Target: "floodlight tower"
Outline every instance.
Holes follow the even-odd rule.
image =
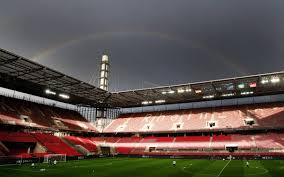
[[[100,65],[100,71],[99,84],[99,88],[103,89],[104,90],[108,91],[109,87],[109,78],[110,68],[109,59],[108,55],[103,54],[102,57]],[[103,128],[107,125],[109,121],[107,116],[107,112],[108,112],[107,108],[97,108],[96,111],[96,126],[98,130],[103,130]]]
[[[108,91],[109,85],[109,72],[110,70],[109,59],[107,55],[102,55],[102,58],[100,68],[100,73],[99,84],[99,88],[103,89],[104,90]]]

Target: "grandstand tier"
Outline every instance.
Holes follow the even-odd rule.
[[[130,133],[137,132],[141,133],[154,132],[179,132],[200,131],[229,130],[236,129],[243,130],[264,128],[262,129],[280,128],[284,128],[284,108],[283,103],[269,103],[265,104],[259,104],[240,106],[235,106],[210,108],[206,108],[185,110],[173,111],[153,112],[145,113],[123,114],[119,118],[114,120],[104,129],[103,133]]]
[[[130,137],[112,138],[116,140],[114,141],[106,141],[106,139],[112,139],[110,138],[90,138],[98,147],[103,146],[108,146],[115,149],[118,154],[160,154],[165,154],[169,155],[173,154],[188,155],[203,155],[223,153],[224,154],[228,154],[227,148],[231,146],[238,148],[233,154],[240,154],[273,153],[280,154],[284,155],[283,151],[284,147],[284,133],[267,133],[269,134],[248,135],[234,134],[230,135],[208,136],[188,136],[166,137],[156,137],[152,136],[142,137]]]
[[[88,152],[88,154],[92,153],[93,155],[98,154],[101,147],[109,147],[114,149],[113,153],[125,155],[188,155],[193,156],[224,155],[228,154],[235,155],[251,155],[264,154],[272,156],[284,156],[284,133],[266,133],[245,135],[237,134],[206,136],[187,136],[165,137],[157,137],[153,136],[139,137],[88,137],[66,136],[62,139],[51,134],[37,133],[16,133],[10,132],[5,134],[15,138],[6,140],[8,139],[2,138],[5,133],[1,132],[0,151],[2,155],[14,156],[18,156],[22,158],[41,157],[47,154],[65,154],[69,157],[76,156],[82,156],[82,154],[77,151],[78,146],[85,148]],[[38,145],[42,146],[45,151],[36,150]],[[232,152],[227,149],[234,146],[235,150]]]
[[[27,127],[35,127],[43,129],[66,130],[78,131],[93,132],[97,132],[96,127],[77,112],[71,110],[63,109],[56,107],[39,104],[17,99],[0,96],[0,123],[4,124],[13,125],[17,125]]]

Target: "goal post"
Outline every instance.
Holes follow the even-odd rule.
[[[44,159],[43,163],[47,163],[52,162],[56,160],[58,162],[66,162],[66,154],[46,154],[48,155],[44,155]]]

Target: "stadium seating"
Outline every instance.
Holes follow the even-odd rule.
[[[22,133],[0,132],[0,140],[6,143],[7,147],[0,146],[0,154],[3,155],[20,156],[23,158],[38,157],[42,157],[46,154],[54,153],[55,154],[65,154],[68,156],[81,156],[81,154],[71,147],[71,144],[82,146],[90,152],[97,153],[98,151],[98,146],[106,146],[113,147],[117,153],[121,154],[154,155],[221,155],[227,154],[226,146],[233,145],[237,146],[238,150],[233,155],[251,155],[254,153],[270,154],[275,152],[275,155],[283,155],[284,143],[284,133],[273,133],[250,135],[232,134],[228,135],[198,136],[157,137],[153,136],[141,137],[96,137],[92,138],[69,136],[65,136],[64,139],[72,143],[70,144],[66,144],[59,138],[51,134],[35,133]],[[34,153],[30,152],[29,148],[38,142],[47,148],[47,152],[40,152]],[[7,140],[7,136],[12,138]],[[8,151],[4,148],[8,147]]]
[[[68,156],[80,156],[81,154],[79,153],[74,149],[66,144],[59,138],[55,136],[49,134],[35,133],[34,136],[38,141],[48,149],[48,153],[61,154],[65,154]]]
[[[132,147],[116,147],[116,151],[120,154],[130,154],[131,152],[134,148]]]
[[[117,142],[108,143],[109,146],[115,148],[117,153],[122,154],[151,154],[170,155],[174,154],[185,155],[208,155],[208,153],[227,154],[226,146],[235,145],[238,147],[237,153],[245,154],[246,153],[250,154],[256,150],[263,153],[268,152],[274,152],[278,150],[282,151],[284,148],[284,134],[268,133],[270,134],[246,135],[234,134],[230,135],[208,136],[189,136],[167,137],[158,137],[150,136],[142,138],[140,137],[121,137]],[[100,138],[91,138],[98,146],[105,145],[105,141]]]
[[[27,133],[19,132],[0,132],[0,141],[15,142],[36,142],[36,139],[31,135]]]
[[[210,137],[208,136],[181,136],[183,137],[179,136],[177,138],[176,136],[175,142],[189,142],[187,141],[194,142],[199,142],[197,141],[203,142],[201,141],[206,142],[210,140]]]
[[[113,120],[103,131],[104,133],[137,132],[175,132],[211,130],[240,129],[245,129],[243,130],[258,128],[284,128],[284,108],[283,103],[270,103],[268,104],[249,105],[214,108],[207,108],[175,111],[153,112],[147,113],[125,114],[121,115],[118,119]],[[253,121],[252,125],[248,124],[247,121]]]
[[[225,130],[246,130],[240,132],[257,129],[284,128],[284,110],[283,103],[271,103],[267,104],[263,104],[210,108],[157,112],[126,114],[122,114],[119,118],[112,121],[103,131],[105,137],[96,137],[68,136],[60,138],[51,134],[0,131],[0,155],[19,156],[23,158],[42,157],[47,154],[65,154],[68,156],[81,156],[84,151],[94,154],[99,153],[101,147],[109,147],[119,154],[152,155],[227,155],[226,147],[235,146],[239,149],[233,154],[250,155],[255,155],[255,153],[283,155],[284,145],[284,133],[279,133],[235,134],[221,135],[203,136],[177,136],[170,133],[189,132],[199,132],[203,131],[210,132]],[[0,124],[19,125],[23,128],[28,127],[34,127],[51,131],[58,130],[84,132],[98,132],[93,124],[89,122],[77,112],[63,109],[0,96]],[[44,150],[35,151],[31,150],[40,144]],[[158,135],[154,134],[150,137],[150,133],[167,133],[168,135]],[[116,133],[129,133],[126,138],[121,134]],[[85,150],[83,151],[76,152],[76,147]],[[247,121],[253,121],[253,124],[247,124]]]
[[[27,151],[29,151],[28,147],[23,146],[19,146],[19,145],[17,146],[12,147],[14,148],[9,148],[9,152],[8,155],[11,156],[17,156],[25,158],[29,158],[33,156]]]
[[[255,144],[253,140],[253,136],[249,135],[232,135],[234,136],[229,136],[213,137],[210,147],[211,148],[216,150],[217,149],[221,150],[222,149],[224,150],[226,145],[233,145],[231,144],[238,145],[239,150],[240,149],[250,149],[255,148]],[[264,136],[266,135],[261,135]]]
[[[32,157],[32,150],[34,147],[37,141],[36,140],[32,135],[28,133],[18,132],[7,132],[1,131],[0,134],[0,154],[4,156],[8,155],[9,156],[20,157],[24,158],[28,158]]]
[[[262,149],[266,149],[270,148],[277,149],[283,149],[284,145],[284,138],[282,134],[274,134],[270,133],[265,136],[259,135],[255,135],[254,138],[255,143],[257,148]]]
[[[4,124],[17,125],[28,127],[33,127],[49,129],[63,130],[84,131],[88,131],[97,132],[97,131],[94,125],[86,120],[83,116],[81,116],[78,112],[59,108],[45,105],[39,104],[17,99],[0,96],[0,123]]]
[[[97,148],[94,142],[93,143],[90,139],[81,137],[69,136],[65,136],[64,138],[75,145],[80,145],[82,146],[90,152],[97,152]]]

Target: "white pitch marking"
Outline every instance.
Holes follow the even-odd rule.
[[[231,161],[231,159],[230,159],[220,172],[217,177],[219,177],[222,173],[224,170],[228,165]]]

